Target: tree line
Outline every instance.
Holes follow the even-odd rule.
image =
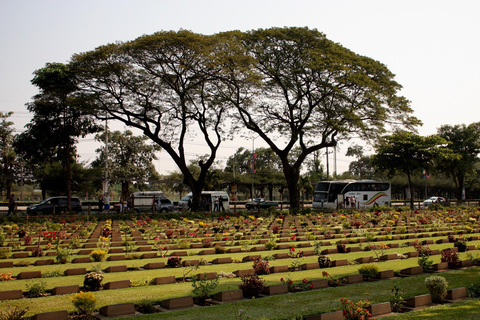
[[[192,208],[199,208],[200,193],[213,178],[217,153],[222,141],[237,133],[254,134],[267,143],[269,152],[279,160],[276,164],[292,208],[300,206],[302,185],[313,185],[304,181],[301,170],[315,170],[315,163],[307,169],[306,163],[320,150],[334,146],[353,137],[360,137],[377,148],[377,155],[388,155],[389,138],[405,133],[407,141],[416,135],[416,128],[422,122],[413,116],[408,99],[397,94],[402,87],[394,79],[393,73],[383,64],[373,59],[359,55],[326,38],[320,31],[303,28],[291,27],[225,32],[212,35],[204,35],[184,30],[176,31],[163,31],[143,36],[131,41],[105,45],[87,52],[74,54],[68,64],[50,63],[35,72],[32,82],[40,91],[27,106],[34,116],[24,136],[22,155],[26,160],[36,159],[38,168],[46,167],[37,160],[53,159],[53,153],[39,153],[49,150],[59,157],[64,174],[67,193],[70,187],[68,173],[77,137],[100,131],[99,124],[103,121],[116,121],[140,130],[151,146],[167,153],[178,166],[183,184],[193,193]],[[193,165],[187,161],[185,144],[191,140],[194,133],[201,137],[210,151]],[[442,140],[435,140],[436,154],[422,154],[413,165],[430,163],[433,158],[442,155],[445,162],[462,160],[448,152],[448,143]],[[393,174],[401,172],[382,165],[381,156],[371,158],[378,168]],[[240,177],[231,176],[229,183],[236,183]],[[404,169],[403,174],[411,175],[412,169]],[[270,193],[274,184],[271,180],[270,185]]]

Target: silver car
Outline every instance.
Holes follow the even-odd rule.
[[[433,196],[423,202],[423,205],[426,207],[433,203],[437,203],[443,205],[445,205],[445,199],[441,197]]]

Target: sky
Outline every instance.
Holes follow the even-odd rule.
[[[38,91],[30,82],[34,71],[51,62],[67,63],[73,54],[92,50],[99,46],[118,41],[128,41],[157,31],[186,29],[196,33],[209,34],[232,30],[244,31],[262,28],[299,26],[320,30],[331,40],[359,54],[382,62],[396,75],[395,80],[403,86],[401,94],[409,100],[415,116],[424,123],[417,131],[422,135],[434,134],[441,125],[469,124],[480,121],[480,18],[480,1],[472,0],[445,1],[441,0],[328,0],[248,0],[240,1],[218,0],[168,0],[84,0],[80,1],[50,0],[0,0],[0,112],[14,112],[10,120],[14,122],[17,133],[21,133],[31,117],[25,106]],[[224,142],[219,153],[218,160],[223,163],[240,146],[247,148],[266,146],[260,139],[239,138]],[[95,150],[98,146],[93,137],[79,140],[78,151],[82,161],[89,163],[95,159]],[[336,160],[338,173],[346,171],[352,158],[344,155],[351,142],[342,142],[338,149]],[[162,152],[155,164],[161,175],[178,170],[166,152]],[[192,140],[186,153],[193,159],[204,154],[201,146]],[[111,125],[115,130],[125,130],[124,125]],[[334,171],[332,154],[330,156],[330,172]]]

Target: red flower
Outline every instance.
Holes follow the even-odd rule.
[[[302,281],[303,283],[307,283],[307,279],[303,279]]]

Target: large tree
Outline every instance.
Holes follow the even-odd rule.
[[[438,162],[438,169],[442,172],[451,177],[455,186],[455,195],[458,203],[462,203],[462,193],[465,183],[466,176],[470,174],[475,175],[475,165],[479,160],[478,156],[480,152],[480,123],[473,123],[468,126],[464,124],[460,125],[443,125],[438,130],[438,135],[449,141],[448,148],[459,157],[445,160]]]
[[[345,139],[353,135],[368,139],[374,139],[390,125],[411,127],[420,123],[417,119],[411,116],[412,111],[407,100],[396,93],[402,87],[393,80],[394,76],[385,65],[370,58],[358,55],[336,43],[327,39],[324,35],[316,30],[292,27],[250,31],[244,34],[232,33],[231,35],[239,38],[244,46],[245,54],[253,59],[251,66],[261,81],[246,89],[243,78],[239,78],[237,73],[231,73],[229,101],[236,106],[239,123],[262,138],[280,159],[288,186],[291,208],[300,206],[300,197],[298,185],[301,165],[309,155],[321,149],[335,146],[340,139]],[[296,153],[294,158],[292,152]]]
[[[92,101],[90,112],[101,118],[113,119],[142,130],[144,134],[169,154],[183,174],[184,181],[193,192],[192,209],[200,208],[201,193],[208,171],[214,162],[221,141],[225,138],[224,129],[227,123],[227,104],[221,100],[223,87],[220,78],[224,67],[228,65],[231,54],[228,47],[228,39],[217,36],[205,36],[183,30],[176,32],[158,32],[152,35],[147,35],[130,42],[113,44],[100,47],[93,51],[74,56],[71,65],[78,71],[83,90]],[[209,151],[208,156],[198,163],[201,172],[196,176],[189,170],[186,145],[196,139],[195,143],[205,145]]]
[[[129,192],[129,187],[132,181],[157,180],[160,178],[154,166],[153,161],[157,159],[155,152],[161,149],[156,145],[147,144],[148,137],[142,136],[134,136],[131,130],[127,130],[124,132],[116,131],[112,132],[108,132],[108,165],[109,177],[114,180],[120,181],[122,188],[122,195],[124,199],[127,199]],[[105,147],[103,146],[96,150],[97,154],[97,158],[90,164],[94,168],[100,168],[105,166]],[[105,141],[105,132],[96,135],[96,140],[101,142]]]
[[[92,117],[82,111],[79,107],[83,102],[77,94],[77,86],[73,72],[67,65],[60,63],[47,63],[45,67],[35,71],[31,81],[41,92],[33,97],[34,101],[27,104],[27,109],[34,114],[30,123],[26,125],[27,130],[21,134],[16,146],[27,160],[36,163],[45,161],[46,157],[56,156],[62,162],[63,173],[65,184],[65,193],[67,197],[67,208],[71,208],[72,175],[71,170],[73,159],[76,154],[75,145],[79,137],[83,137],[97,130]]]
[[[19,167],[16,153],[13,146],[13,142],[15,137],[14,132],[14,123],[7,119],[14,113],[12,112],[4,113],[0,111],[0,165],[2,178],[0,181],[1,186],[6,188],[6,195],[8,200],[11,194],[12,184],[15,179],[15,173]]]
[[[398,131],[393,134],[386,136],[375,146],[376,152],[372,158],[373,165],[381,170],[385,170],[392,176],[399,173],[406,174],[411,195],[410,200],[410,206],[414,208],[414,187],[412,181],[412,177],[416,175],[418,176],[422,175],[424,170],[428,171],[435,166],[435,163],[444,159],[452,159],[456,157],[447,147],[448,141],[437,135],[433,135],[425,137],[406,131]]]

